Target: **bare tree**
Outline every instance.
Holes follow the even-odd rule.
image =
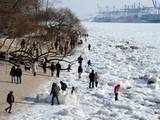
[[[55,60],[63,60],[64,56],[66,56],[77,44],[79,39],[83,37],[85,37],[86,31],[81,24],[79,19],[68,9],[64,8],[65,9],[61,9],[49,8],[47,5],[46,9],[42,8],[40,0],[13,0],[13,2],[5,2],[5,0],[0,0],[1,5],[0,6],[0,21],[4,22],[6,24],[0,24],[0,28],[5,28],[0,32],[4,32],[6,35],[6,39],[5,39],[0,47],[0,51],[7,42],[7,40],[10,40],[10,44],[8,46],[7,44],[8,48],[5,52],[9,53],[12,57],[13,55],[12,62],[21,62],[22,64],[26,62],[33,63],[36,61],[40,61],[42,58],[47,57],[48,61]],[[14,48],[14,50],[12,49],[10,48]]]

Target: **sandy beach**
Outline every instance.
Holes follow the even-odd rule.
[[[15,100],[14,109],[16,109],[22,105],[22,100],[23,102],[24,98],[30,95],[36,95],[36,92],[39,86],[47,82],[52,78],[49,75],[49,69],[48,72],[46,75],[42,74],[42,70],[40,71],[38,75],[34,77],[30,71],[24,72],[24,69],[23,69],[22,84],[11,83],[11,79],[9,74],[11,66],[8,62],[8,64],[3,64],[5,63],[1,61],[0,64],[0,99],[0,120],[7,120],[7,117],[6,117],[8,113],[5,113],[4,110],[6,106],[8,106],[6,102],[6,98],[9,91],[14,91]]]

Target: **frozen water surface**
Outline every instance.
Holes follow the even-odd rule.
[[[56,81],[62,80],[67,83],[69,87],[73,86],[78,87],[78,91],[76,96],[69,97],[73,99],[72,102],[68,99],[65,104],[51,106],[49,103],[38,102],[33,105],[28,105],[27,109],[15,112],[9,120],[159,120],[160,114],[160,90],[154,88],[154,84],[152,87],[146,85],[147,81],[139,78],[145,75],[156,78],[157,79],[160,75],[160,24],[141,24],[113,23],[90,23],[86,22],[82,24],[84,24],[88,30],[89,34],[89,38],[87,42],[83,45],[77,48],[74,54],[70,57],[64,58],[72,61],[76,60],[78,56],[82,54],[84,58],[84,64],[83,65],[84,69],[89,69],[85,67],[88,59],[90,59],[93,64],[92,68],[97,71],[100,77],[99,82],[98,88],[88,89],[88,73],[84,72],[81,79],[78,79],[77,70],[78,64],[74,64],[70,73],[63,71],[59,79],[53,78]],[[113,88],[116,83],[120,83],[122,85],[122,89],[120,94],[119,101],[114,102],[114,97]],[[41,86],[38,94],[49,94],[52,82],[45,85]],[[89,42],[92,46],[91,51],[86,50]],[[72,105],[76,100],[78,98],[78,103]]]

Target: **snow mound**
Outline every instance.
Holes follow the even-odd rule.
[[[60,92],[58,96],[59,102],[60,104],[71,105],[79,105],[79,95],[74,92],[73,94],[70,94],[69,91],[60,91]],[[35,101],[35,102],[40,103],[51,103],[52,97],[51,95],[47,94],[37,94]],[[54,99],[54,102],[57,103],[56,99]]]

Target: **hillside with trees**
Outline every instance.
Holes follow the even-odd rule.
[[[9,57],[8,61],[16,65],[20,63],[23,64],[27,63],[31,64],[35,62],[40,60],[45,57],[48,61],[55,60],[61,60],[74,49],[83,38],[87,37],[87,33],[83,26],[81,25],[80,21],[69,9],[65,8],[59,8],[59,9],[52,7],[52,8],[47,5],[43,5],[44,1],[43,0],[0,0],[0,31],[1,35],[0,46],[0,56],[2,60],[6,60],[6,56],[10,56]]]

